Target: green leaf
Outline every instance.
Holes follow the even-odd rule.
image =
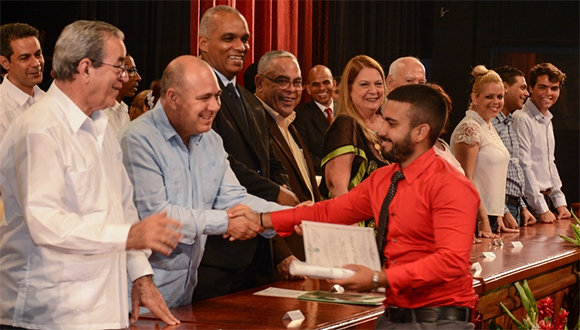
[[[571,207],[570,212],[572,216],[576,221],[580,226],[580,221],[575,214],[573,210],[573,207],[572,209]]]
[[[514,285],[516,288],[520,297],[520,299],[525,310],[528,315],[530,314],[530,309],[531,307],[529,299],[528,299],[523,287],[521,285],[519,282],[514,283]]]
[[[509,316],[514,324],[519,329],[525,328],[524,327],[524,326],[510,311],[502,302],[499,302],[500,306],[505,313]]]
[[[527,280],[523,280],[523,286],[528,299],[529,299],[532,310],[533,311],[533,315],[529,315],[534,324],[537,323],[538,310],[537,309],[537,303],[535,298],[531,290],[528,285]]]
[[[574,224],[570,224],[573,230],[575,236],[578,242],[580,242],[580,228],[579,228],[575,225]]]
[[[557,235],[559,236],[563,239],[573,244],[580,246],[580,242],[578,242],[578,241],[563,235],[559,234]]]

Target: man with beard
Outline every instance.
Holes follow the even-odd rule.
[[[114,132],[120,140],[123,129],[130,123],[129,108],[127,104],[123,102],[124,98],[135,96],[139,83],[142,79],[138,72],[135,62],[131,55],[127,54],[124,64],[127,70],[128,80],[124,82],[121,89],[120,89],[114,105],[104,110],[105,114],[109,117],[109,122]]]
[[[386,288],[386,312],[377,320],[376,329],[419,328],[428,323],[430,328],[443,327],[457,329],[473,329],[469,311],[475,307],[477,297],[472,287],[472,277],[469,270],[473,233],[479,200],[478,194],[472,183],[444,160],[436,156],[432,147],[437,139],[446,119],[446,108],[441,93],[426,85],[411,85],[398,88],[389,94],[382,114],[384,121],[379,132],[385,157],[395,163],[376,170],[365,180],[346,194],[333,199],[317,203],[310,207],[303,207],[261,215],[265,227],[273,227],[282,237],[291,234],[302,220],[351,224],[373,217],[378,220],[377,244],[384,260],[382,271],[375,271],[360,265],[345,265],[356,273],[352,277],[334,281],[350,290],[367,291],[381,287]],[[240,214],[256,218],[261,216],[240,210]]]

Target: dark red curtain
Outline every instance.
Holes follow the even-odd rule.
[[[245,62],[245,67],[257,61],[263,54],[271,50],[282,49],[290,52],[297,56],[303,75],[314,65],[328,63],[328,48],[327,50],[329,9],[328,1],[270,0],[191,0],[190,15],[191,19],[190,26],[190,53],[198,55],[199,24],[200,18],[207,9],[219,5],[229,5],[239,10],[246,19],[251,36],[250,43],[250,49]],[[243,84],[242,79],[237,79],[239,83]]]

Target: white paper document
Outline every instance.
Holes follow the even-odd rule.
[[[306,293],[308,291],[295,290],[279,288],[271,287],[269,287],[265,289],[254,293],[254,295],[270,296],[274,297],[295,298],[296,298]]]
[[[340,268],[347,264],[357,264],[365,266],[377,271],[381,269],[375,237],[373,228],[345,225],[341,225],[307,221],[302,221],[306,259],[306,263],[310,265],[329,267]]]

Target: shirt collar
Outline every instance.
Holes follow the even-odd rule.
[[[474,120],[479,124],[482,126],[486,127],[490,127],[491,126],[491,122],[489,123],[485,122],[485,121],[476,111],[472,110],[468,110],[467,112],[466,110],[466,116]]]
[[[331,103],[328,107],[323,105],[315,100],[314,102],[319,108],[322,112],[325,112],[326,109],[329,108],[334,112],[334,103],[331,97]]]
[[[121,102],[115,101],[115,104],[110,108],[115,112],[128,112],[128,108],[127,104],[125,104],[122,100]]]
[[[507,117],[503,112],[500,111],[497,116],[497,117],[493,119],[497,121],[495,122],[506,124],[506,125],[512,122],[513,122],[513,115],[512,113],[508,113]]]
[[[262,100],[258,97],[256,96],[261,102],[266,110],[275,121],[277,125],[283,128],[287,129],[292,122],[293,122],[296,117],[296,114],[294,110],[288,117],[284,117],[282,116]]]
[[[176,131],[169,121],[165,111],[163,107],[162,102],[158,101],[154,108],[150,110],[152,116],[156,126],[159,130],[167,142],[173,138],[181,141],[181,138]],[[200,140],[203,134],[198,134],[200,135],[191,136],[189,142]]]
[[[545,116],[544,116],[532,101],[531,98],[528,98],[523,106],[529,108],[529,110],[531,114],[535,119],[539,121],[543,120],[547,120],[547,121],[551,120],[553,116],[549,110],[547,111]]]
[[[232,83],[236,88],[236,79],[235,75],[234,78],[230,80],[218,71],[214,69],[214,71],[224,86],[228,86],[229,83]]]
[[[417,158],[411,163],[402,171],[404,175],[406,180],[411,184],[413,181],[423,173],[425,173],[427,169],[436,158],[435,150],[431,148]],[[401,170],[400,164],[395,162],[395,170]]]
[[[6,75],[3,80],[2,85],[7,91],[10,96],[16,101],[19,106],[23,106],[27,104],[31,105],[43,95],[42,91],[36,84],[33,88],[33,96],[30,96],[15,85],[8,79],[8,75]]]

